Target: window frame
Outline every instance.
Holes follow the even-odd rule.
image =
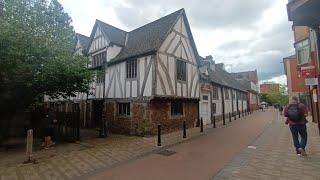
[[[307,38],[295,43],[294,45],[296,52],[296,58],[297,64],[298,66],[302,65],[307,64],[310,62],[310,45],[309,38]]]
[[[97,73],[96,78],[96,83],[99,84],[103,84],[105,80],[105,74],[101,73]]]
[[[219,87],[213,86],[212,90],[213,88],[212,93],[212,99],[217,100],[219,100]]]
[[[224,88],[224,99],[226,100],[230,100],[231,99],[230,96],[229,89],[228,88]]]
[[[106,60],[106,51],[105,51],[98,53],[92,56],[92,67],[95,67],[102,66]]]
[[[129,79],[133,79],[137,78],[138,70],[137,59],[131,59],[127,61],[126,62],[126,78]]]
[[[129,111],[131,110],[130,103],[125,102],[127,103],[117,103],[117,116],[130,116],[131,112]]]
[[[172,101],[171,104],[171,116],[182,116],[184,113],[184,107],[183,109],[184,103],[181,101]]]
[[[176,80],[182,82],[186,82],[187,80],[187,62],[181,59],[176,59]]]

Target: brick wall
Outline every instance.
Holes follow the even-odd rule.
[[[152,100],[149,102],[130,102],[130,116],[118,116],[116,112],[117,112],[117,107],[116,102],[112,101],[106,102],[106,117],[109,130],[114,133],[145,136],[157,134],[157,125],[161,124],[162,129],[162,133],[167,133],[176,131],[182,129],[182,125],[184,120],[186,121],[187,128],[193,127],[198,117],[198,101],[183,101],[183,108],[184,114],[180,116],[171,116],[171,100]]]

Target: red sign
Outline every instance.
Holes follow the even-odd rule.
[[[306,67],[301,67],[301,70],[302,76],[307,77],[315,77],[316,75],[315,67],[313,66],[304,66]]]

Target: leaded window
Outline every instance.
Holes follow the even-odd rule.
[[[186,71],[186,62],[179,60],[178,61],[177,59],[176,64],[177,80],[182,81],[186,81],[187,76]]]
[[[118,115],[130,115],[130,103],[119,103],[117,104],[118,106]]]
[[[126,62],[126,74],[127,72],[126,77],[129,78],[136,78],[137,76],[137,59],[133,59]]]

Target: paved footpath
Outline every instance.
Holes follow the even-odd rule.
[[[182,144],[167,148],[168,151],[176,153],[170,156],[165,156],[155,153],[141,159],[110,169],[101,172],[97,174],[90,174],[83,179],[101,179],[116,180],[121,179],[139,180],[143,179],[162,180],[164,179],[169,180],[179,179],[188,180],[196,180],[209,179],[216,174],[226,165],[231,161],[233,157],[237,155],[260,135],[271,120],[277,117],[275,112],[271,110],[267,112],[257,112],[245,118],[235,121],[221,129],[214,130],[194,140]]]
[[[81,177],[85,177],[90,174],[95,174],[105,170],[110,169],[158,152],[166,148],[188,141],[192,140],[212,132],[217,131],[231,125],[236,122],[229,123],[227,120],[226,126],[223,126],[221,121],[217,123],[217,128],[213,130],[212,125],[204,126],[204,133],[201,133],[199,127],[188,129],[186,139],[182,138],[182,131],[167,134],[162,136],[162,147],[157,146],[157,137],[142,138],[142,137],[113,136],[102,139],[98,139],[90,140],[90,142],[81,142],[77,144],[58,145],[58,147],[48,150],[35,151],[34,156],[37,163],[21,164],[24,160],[23,152],[16,153],[16,152],[0,155],[0,180],[33,179],[78,179]],[[243,117],[237,121],[244,121],[255,115],[255,114]]]
[[[171,133],[163,136],[163,147],[156,146],[156,137],[146,138],[123,138],[119,140],[111,141],[107,138],[101,142],[91,143],[92,147],[81,150],[61,153],[50,158],[40,160],[38,164],[15,165],[8,167],[0,167],[0,179],[86,179],[128,179],[132,180],[139,179],[182,179],[186,180],[190,179],[214,179],[218,180],[225,179],[250,179],[316,179],[320,179],[320,148],[319,137],[316,124],[309,123],[308,128],[309,132],[308,157],[302,157],[295,155],[289,130],[284,124],[284,119],[275,111],[271,109],[265,112],[258,112],[229,123],[223,127],[220,122],[216,130],[209,126],[205,127],[204,133],[200,133],[198,128],[188,129],[188,139],[183,139],[181,132]],[[256,149],[249,149],[248,145],[256,147]],[[159,155],[163,152],[169,156]]]
[[[264,132],[252,145],[258,149],[245,149],[236,157],[222,170],[210,179],[217,180],[227,179],[236,180],[255,180],[259,179],[272,180],[284,180],[288,179],[293,180],[320,180],[320,139],[319,132],[317,128],[317,124],[311,122],[310,117],[307,125],[308,133],[308,143],[306,149],[308,156],[299,156],[295,154],[295,151],[293,146],[291,134],[289,128],[284,123],[285,120],[283,116],[278,116],[277,120],[272,121],[272,124],[266,128]]]

